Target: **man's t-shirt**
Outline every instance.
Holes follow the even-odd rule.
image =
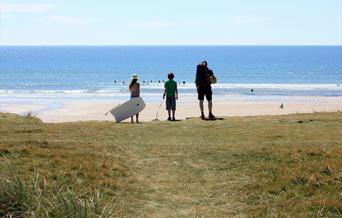
[[[177,89],[177,83],[173,80],[169,80],[165,82],[164,86],[166,90],[166,95],[167,97],[171,97],[175,96],[175,93]]]

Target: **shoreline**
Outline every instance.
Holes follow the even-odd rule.
[[[270,115],[279,115],[303,113],[324,112],[333,112],[342,111],[342,96],[334,97],[323,97],[307,96],[295,97],[283,96],[276,100],[272,99],[264,100],[266,99],[254,100],[246,99],[239,97],[221,97],[217,96],[213,101],[213,113],[218,117],[247,116]],[[52,107],[47,104],[11,102],[10,104],[2,104],[1,112],[6,112],[20,114],[25,114],[30,113],[34,114],[44,122],[49,123],[75,122],[80,121],[115,121],[110,112],[106,117],[105,113],[118,104],[124,101],[116,102],[106,100],[84,99],[82,100],[60,102],[59,107]],[[199,117],[200,113],[197,99],[193,96],[177,101],[176,119],[181,120],[194,117]],[[140,114],[139,121],[144,122],[154,121],[155,119],[162,120],[167,120],[167,113],[164,100],[159,110],[160,102],[149,102],[147,98],[145,109]],[[205,113],[207,117],[207,103],[205,100],[204,105]],[[280,103],[284,103],[284,109],[280,108]],[[130,122],[129,118],[123,122]],[[158,118],[156,116],[158,111]]]

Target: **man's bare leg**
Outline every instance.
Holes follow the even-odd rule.
[[[203,100],[200,100],[199,103],[199,105],[201,113],[201,118],[204,119],[205,119],[204,112]]]
[[[208,101],[208,107],[209,113],[212,113],[212,108],[213,106],[212,101]]]
[[[212,108],[213,106],[212,101],[208,101],[209,116],[210,119],[215,119],[215,117],[212,113]]]
[[[200,100],[199,103],[199,105],[201,113],[205,113],[204,112],[203,100]]]

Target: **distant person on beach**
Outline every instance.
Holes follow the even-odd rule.
[[[129,85],[129,89],[131,94],[131,98],[140,97],[140,84],[136,81],[138,81],[138,78],[137,74],[133,74],[131,78],[131,81]],[[139,113],[135,115],[136,117],[136,123],[139,123],[138,119],[139,117]],[[132,116],[131,119],[131,123],[133,123],[133,117],[135,116]]]
[[[177,82],[172,79],[174,79],[174,75],[171,71],[168,75],[168,78],[169,80],[165,82],[164,87],[165,87],[163,95],[163,99],[165,99],[166,96],[166,109],[168,112],[168,120],[171,121],[175,121],[176,102],[177,99],[178,101],[178,95]],[[171,110],[172,112],[172,120],[171,117]]]
[[[208,68],[207,65],[207,61],[203,61],[203,62],[198,65],[197,64],[196,78],[195,82],[197,90],[198,95],[199,105],[201,113],[201,119],[205,119],[203,103],[204,99],[204,95],[205,96],[208,102],[208,107],[209,113],[208,117],[211,119],[215,119],[215,117],[212,112],[212,106],[213,108],[212,101],[212,91],[211,84],[216,82],[216,78],[214,76],[213,71]]]

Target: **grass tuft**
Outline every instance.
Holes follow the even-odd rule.
[[[105,203],[100,194],[99,190],[95,190],[80,194],[76,192],[72,186],[68,187],[63,187],[53,183],[53,186],[48,185],[46,179],[40,176],[37,169],[31,178],[23,180],[11,167],[5,166],[2,164],[1,169],[8,168],[7,175],[3,171],[0,175],[0,217],[84,217],[112,217],[115,213],[108,203]]]
[[[320,170],[323,175],[328,175],[329,176],[333,174],[331,167],[327,166],[323,168],[320,169],[322,170]]]
[[[24,116],[29,117],[35,118],[36,116],[36,114],[31,111],[29,111],[25,113]]]

